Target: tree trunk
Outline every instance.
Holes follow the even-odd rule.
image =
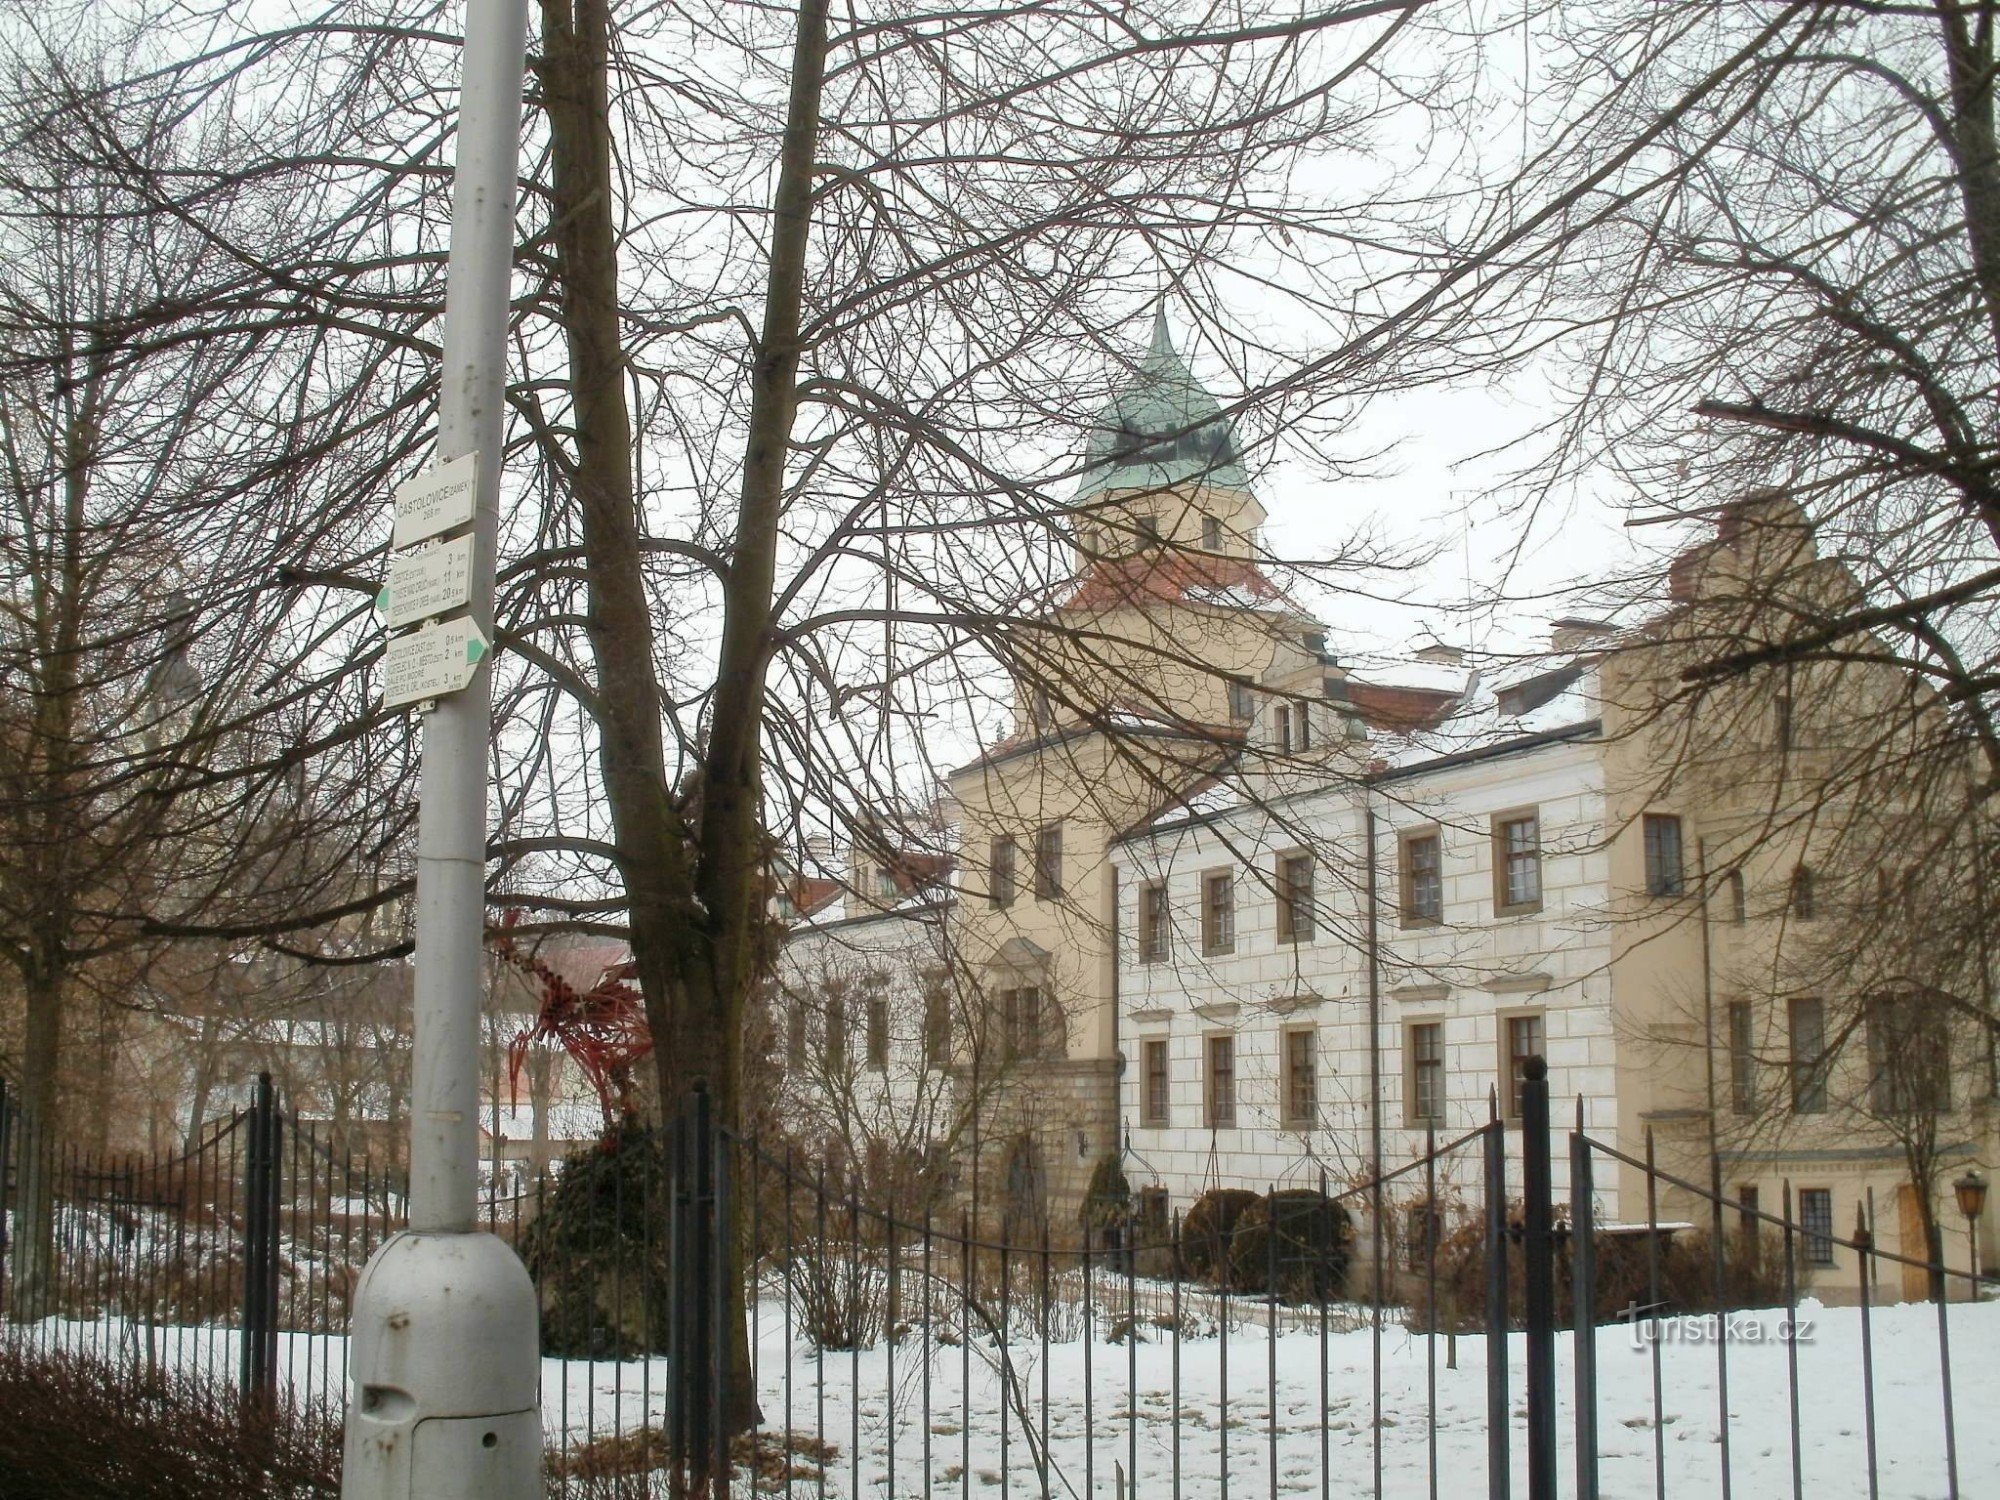
[[[24,986],[25,1012],[21,1112],[16,1126],[17,1190],[15,1198],[11,1298],[12,1317],[21,1322],[49,1316],[55,1275],[54,1188],[58,1118],[58,1075],[63,983],[63,963],[44,954],[31,966]]]
[[[826,31],[824,0],[807,0],[802,9],[776,201],[763,333],[753,361],[750,429],[736,535],[724,590],[724,630],[695,834],[671,797],[661,737],[661,697],[652,651],[655,634],[645,589],[618,312],[618,270],[608,112],[609,0],[541,0],[543,97],[551,134],[551,194],[576,443],[573,479],[589,580],[589,636],[595,665],[600,762],[627,901],[633,955],[652,1033],[662,1106],[670,1118],[690,1090],[707,1089],[719,1124],[733,1128],[740,1118],[741,1033],[758,950],[762,897],[761,728],[778,526],[796,397],[800,313]],[[731,1431],[747,1428],[755,1417],[737,1235],[728,1231],[724,1310],[729,1342],[722,1411]]]

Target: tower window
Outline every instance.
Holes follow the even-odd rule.
[[[1202,547],[1209,552],[1219,552],[1223,547],[1222,526],[1218,517],[1206,515],[1202,519],[1201,527]]]

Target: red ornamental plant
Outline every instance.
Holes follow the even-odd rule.
[[[512,1038],[508,1054],[510,1083],[517,1083],[529,1049],[537,1041],[555,1041],[577,1063],[596,1091],[609,1126],[636,1113],[632,1069],[654,1049],[640,990],[632,983],[633,969],[629,960],[605,968],[590,988],[581,990],[533,952],[523,950],[504,929],[494,941],[495,955],[527,976],[541,994],[535,1021]],[[512,927],[515,914],[509,913],[505,926]]]

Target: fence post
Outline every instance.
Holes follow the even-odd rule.
[[[1596,1399],[1594,1189],[1591,1147],[1584,1130],[1583,1100],[1578,1096],[1575,1130],[1570,1137],[1572,1253],[1572,1304],[1577,1500],[1596,1500],[1598,1492]]]
[[[1489,1120],[1483,1141],[1486,1287],[1485,1302],[1487,1415],[1489,1500],[1509,1500],[1511,1484],[1510,1421],[1508,1390],[1508,1285],[1504,1125],[1498,1113],[1497,1093],[1489,1091]]]
[[[4,1076],[0,1076],[0,1305],[4,1305],[6,1299],[8,1236],[8,1222],[9,1149],[12,1137],[12,1105]]]
[[[1556,1500],[1555,1328],[1552,1193],[1547,1069],[1545,1059],[1535,1055],[1524,1061],[1521,1107],[1524,1202],[1523,1228],[1526,1383],[1528,1423],[1528,1491],[1530,1500]]]
[[[712,1461],[717,1426],[712,1422],[721,1396],[708,1390],[714,1373],[713,1316],[717,1256],[713,1213],[715,1156],[709,1096],[698,1084],[681,1104],[674,1132],[671,1312],[673,1358],[670,1369],[670,1429],[676,1448],[671,1460],[690,1493],[706,1488],[701,1479]]]
[[[242,1254],[244,1277],[241,1346],[239,1350],[239,1392],[245,1421],[267,1420],[276,1408],[276,1373],[280,1130],[282,1125],[269,1072],[258,1077],[253,1107],[246,1122],[249,1131],[245,1161]]]

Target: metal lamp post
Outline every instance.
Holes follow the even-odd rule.
[[[1953,1183],[1954,1192],[1961,1212],[1967,1220],[1970,1246],[1971,1281],[1973,1300],[1979,1298],[1978,1282],[1981,1271],[1978,1240],[1978,1221],[1984,1209],[1988,1184],[1976,1168],[1971,1168]]]
[[[512,1249],[477,1226],[479,1044],[485,912],[487,760],[491,730],[490,659],[508,325],[527,16],[527,0],[467,0],[439,402],[438,467],[399,491],[386,612],[392,633],[385,658],[384,703],[417,703],[423,715],[418,853],[409,1227],[378,1249],[357,1285],[353,1311],[342,1476],[343,1500],[538,1500],[543,1492],[538,1311],[534,1286]]]

